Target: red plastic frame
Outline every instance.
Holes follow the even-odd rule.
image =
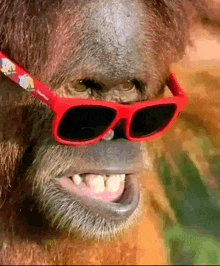
[[[129,141],[146,141],[155,139],[163,135],[172,125],[179,114],[186,106],[188,102],[188,97],[181,88],[176,79],[174,74],[170,74],[169,80],[167,84],[174,97],[172,97],[135,103],[131,105],[127,105],[99,100],[68,98],[62,98],[58,96],[40,82],[34,78],[26,71],[10,59],[0,51],[0,71],[1,71],[12,80],[20,85],[24,89],[32,93],[35,97],[39,99],[50,107],[54,114],[52,129],[54,139],[61,144],[72,146],[79,145],[88,145],[96,143],[106,137],[109,133],[109,131],[115,127],[119,121],[124,120],[125,130],[125,135]],[[102,106],[111,108],[115,110],[117,114],[115,118],[102,134],[92,140],[76,142],[63,139],[59,137],[57,133],[60,122],[65,113],[71,108],[75,106],[93,106]],[[167,104],[173,104],[177,107],[175,113],[171,120],[159,131],[147,137],[133,138],[129,133],[130,126],[133,115],[140,109],[153,106],[165,105]],[[28,81],[25,84],[24,81]]]

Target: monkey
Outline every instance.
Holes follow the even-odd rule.
[[[95,144],[86,146],[70,146],[57,143],[51,135],[52,129],[53,114],[48,107],[1,74],[0,127],[1,136],[0,147],[1,229],[3,241],[1,245],[2,253],[1,264],[108,264],[136,264],[136,251],[139,245],[128,246],[124,239],[102,245],[106,249],[100,249],[102,260],[92,255],[95,248],[100,247],[95,241],[110,240],[133,226],[140,215],[145,199],[138,184],[143,172],[150,169],[147,151],[143,142],[134,143],[126,139],[124,132],[124,123],[118,123],[113,132]],[[34,77],[39,80],[59,97],[66,99],[90,99],[122,104],[126,106],[141,102],[153,100],[162,95],[168,83],[171,64],[178,61],[183,57],[186,46],[189,42],[189,28],[196,17],[205,18],[208,14],[202,1],[157,0],[113,1],[106,0],[76,1],[59,0],[41,1],[0,0],[0,50]],[[103,260],[106,250],[113,250],[117,242],[124,251],[119,260],[117,251],[111,261],[111,252],[108,253],[108,261]],[[29,260],[21,255],[26,250],[30,255]],[[67,254],[70,247],[73,257]],[[126,258],[128,250],[132,255]],[[134,232],[131,238],[135,239]]]

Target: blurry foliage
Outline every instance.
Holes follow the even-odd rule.
[[[220,145],[219,123],[220,113],[220,96],[219,92],[220,76],[216,76],[209,73],[201,72],[191,74],[186,78],[188,93],[190,101],[189,105],[186,110],[182,113],[175,126],[168,132],[156,143],[149,143],[148,148],[151,155],[154,156],[154,169],[157,174],[176,217],[177,223],[172,225],[167,223],[165,230],[165,237],[167,245],[170,249],[171,263],[181,265],[192,265],[211,264],[220,265]]]

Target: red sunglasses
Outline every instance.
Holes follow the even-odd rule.
[[[175,76],[172,73],[167,84],[174,97],[148,101],[139,102],[129,105],[97,100],[86,99],[62,98],[57,95],[42,84],[14,62],[10,60],[7,56],[0,52],[0,71],[2,72],[12,80],[20,85],[24,89],[32,94],[50,107],[54,114],[53,127],[53,136],[56,141],[62,144],[71,146],[76,145],[86,145],[93,144],[107,137],[122,120],[124,123],[124,133],[127,139],[131,141],[146,141],[155,139],[164,134],[165,131],[170,128],[179,114],[186,106],[188,102],[187,96],[183,91],[176,80]]]

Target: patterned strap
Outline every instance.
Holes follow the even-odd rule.
[[[5,55],[1,52],[0,53],[0,71],[5,75],[11,79],[13,81],[18,84],[24,89],[29,92],[31,92],[35,90],[34,81],[34,79],[22,68],[13,62]]]
[[[21,86],[25,91],[33,93],[32,94],[32,95],[39,99],[50,107],[52,107],[53,103],[54,98],[55,99],[56,95],[50,90],[42,83],[36,79],[30,76],[30,74],[25,70],[6,56],[5,54],[0,51],[0,71],[5,75],[11,79],[13,81]]]

